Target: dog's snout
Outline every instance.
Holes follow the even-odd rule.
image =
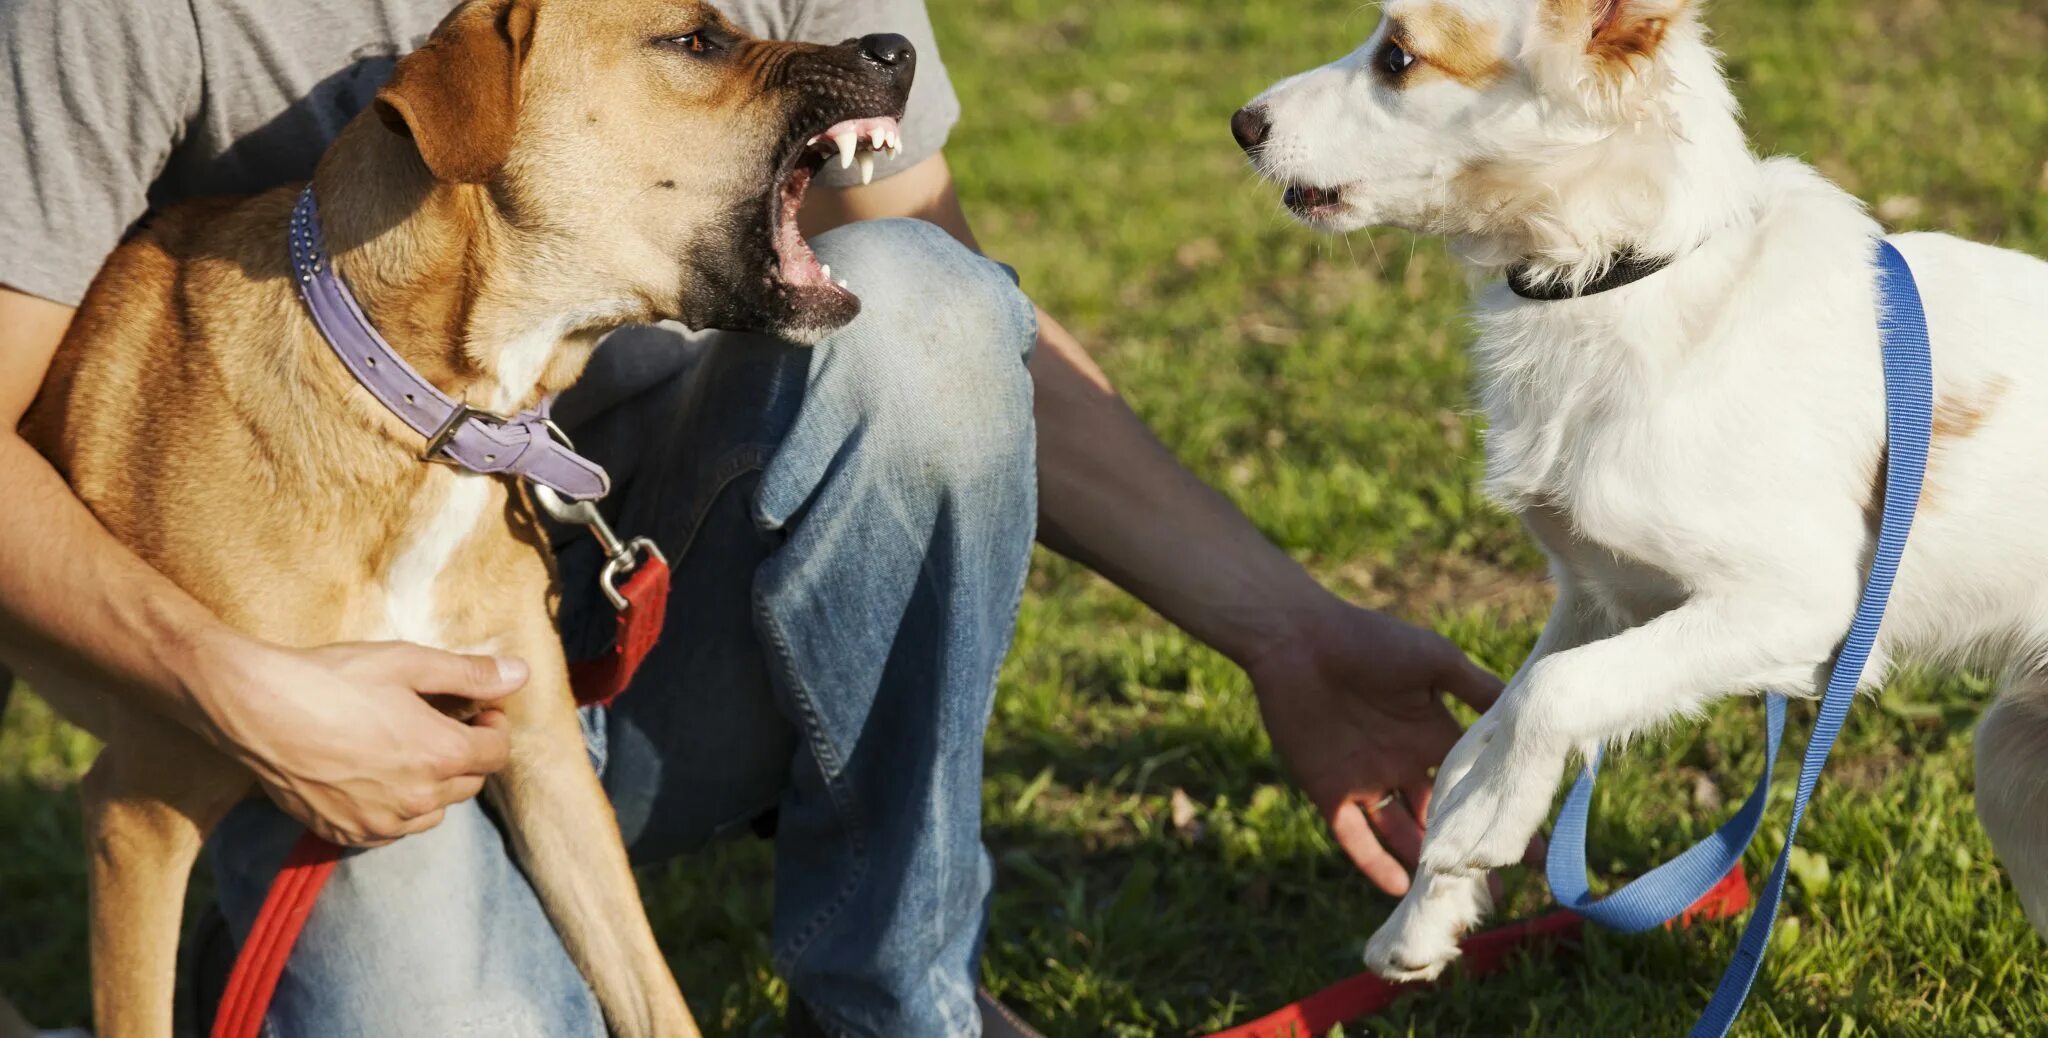
[[[863,35],[859,41],[859,52],[864,58],[897,74],[902,74],[914,67],[916,55],[913,44],[904,36],[892,33]]]
[[[1248,105],[1236,111],[1231,118],[1231,131],[1237,143],[1248,154],[1264,143],[1270,132],[1271,124],[1263,105]]]

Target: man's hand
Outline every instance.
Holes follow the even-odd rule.
[[[232,649],[214,654],[201,669],[192,694],[209,709],[222,746],[256,774],[271,799],[318,836],[344,846],[375,847],[438,825],[447,807],[475,797],[487,776],[507,763],[506,718],[489,705],[519,689],[526,681],[528,667],[517,659],[459,655],[403,643],[340,644],[300,651],[239,640]],[[460,697],[484,708],[466,723],[442,714],[423,695]]]
[[[1482,712],[1500,694],[1501,682],[1475,665],[1447,640],[1389,617],[1332,599],[1298,633],[1245,661],[1271,739],[1298,785],[1325,818],[1334,836],[1355,865],[1382,890],[1397,897],[1409,889],[1408,868],[1418,857],[1434,769],[1459,737],[1462,729],[1440,697],[1447,692]]]

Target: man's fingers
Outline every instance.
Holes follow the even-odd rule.
[[[1329,822],[1333,835],[1356,867],[1381,890],[1393,896],[1402,896],[1409,888],[1409,878],[1405,869],[1379,844],[1360,804],[1347,800],[1336,808]]]
[[[1431,715],[1424,723],[1427,727],[1417,735],[1415,760],[1423,767],[1435,766],[1441,763],[1464,734],[1464,729],[1448,707],[1438,702],[1431,705]]]
[[[404,822],[401,827],[402,835],[413,835],[427,831],[438,826],[445,819],[446,808],[438,808],[426,814],[415,817]]]
[[[1405,868],[1412,869],[1419,856],[1423,833],[1416,817],[1400,797],[1395,797],[1380,805],[1366,804],[1362,806],[1382,846]]]
[[[1433,794],[1433,783],[1424,779],[1403,788],[1403,797],[1409,810],[1419,827],[1426,830],[1428,825],[1428,813]]]
[[[509,761],[509,722],[500,711],[491,710],[480,713],[467,724],[459,725],[464,752],[460,759],[446,762],[441,774],[448,777],[465,776],[481,777],[500,771]]]
[[[469,801],[480,793],[486,780],[481,775],[462,775],[445,780],[436,787],[435,798],[444,807]]]
[[[1448,692],[1477,711],[1484,712],[1497,700],[1503,688],[1501,680],[1471,661],[1453,646],[1446,666],[1438,677],[1437,684],[1440,690]]]

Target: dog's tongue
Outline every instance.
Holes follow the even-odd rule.
[[[819,261],[799,230],[798,216],[812,173],[808,168],[798,168],[783,184],[776,233],[775,249],[780,262],[780,273],[785,283],[794,286],[815,286],[830,283],[830,272]]]

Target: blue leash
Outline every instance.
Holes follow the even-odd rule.
[[[1781,900],[1797,831],[1853,701],[1857,684],[1874,645],[1919,501],[1931,435],[1933,401],[1930,349],[1922,303],[1909,265],[1890,242],[1878,242],[1879,315],[1887,409],[1887,473],[1877,550],[1851,629],[1838,654],[1804,755],[1785,842],[1725,974],[1691,1033],[1692,1038],[1720,1038],[1727,1033],[1745,1001],[1762,963]],[[1675,858],[1603,899],[1593,897],[1586,878],[1586,830],[1598,761],[1590,762],[1565,801],[1552,835],[1545,869],[1556,901],[1603,927],[1631,934],[1660,926],[1696,902],[1739,862],[1760,824],[1785,726],[1786,700],[1778,694],[1766,696],[1767,746],[1763,773],[1744,805],[1715,832]]]

